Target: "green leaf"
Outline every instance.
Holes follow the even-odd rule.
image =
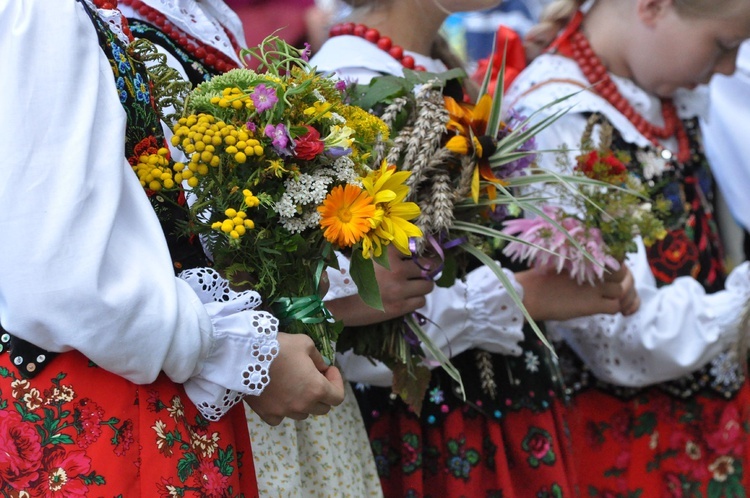
[[[74,442],[69,435],[60,433],[53,435],[48,439],[51,444],[73,444]]]
[[[439,73],[435,73],[424,71],[417,71],[406,68],[404,70],[404,79],[412,84],[412,87],[415,86],[428,83],[437,80],[443,87],[449,81],[455,79],[461,79],[466,77],[466,72],[460,68],[455,68]]]
[[[426,366],[417,366],[411,373],[408,365],[397,363],[392,368],[393,376],[392,391],[400,397],[414,412],[418,417],[421,412],[422,405],[431,377],[431,372]]]
[[[358,289],[359,294],[363,301],[369,306],[380,311],[384,310],[375,274],[372,260],[364,258],[360,251],[354,251],[351,258],[350,274]]]
[[[234,470],[233,463],[235,459],[234,456],[234,451],[233,446],[229,445],[226,450],[218,449],[218,456],[215,462],[220,471],[221,474],[225,476],[231,476]]]
[[[79,478],[87,485],[101,485],[106,484],[104,477],[96,473],[96,471],[93,471],[88,474],[79,474]]]
[[[438,287],[451,287],[456,281],[458,273],[458,267],[456,259],[452,254],[447,254],[443,263],[443,268],[439,279],[435,282]]]
[[[489,118],[487,130],[487,134],[492,137],[497,137],[500,127],[501,121],[501,115],[503,99],[504,83],[507,48],[507,40],[506,44],[503,48],[503,57],[500,71],[497,79],[494,93],[492,97],[492,105]],[[487,71],[492,71],[489,67]]]
[[[391,76],[375,77],[368,86],[364,85],[357,85],[355,92],[362,92],[354,103],[359,106],[365,109],[370,109],[379,103],[400,95],[405,94],[408,90],[405,86],[405,81],[401,78]]]
[[[635,437],[641,437],[653,434],[656,429],[657,421],[654,413],[646,413],[636,419],[633,430]]]
[[[381,251],[381,254],[378,256],[374,256],[373,254],[372,258],[376,263],[389,270],[390,270],[390,263],[388,257],[388,251],[386,247],[385,250]]]
[[[441,367],[459,386],[464,402],[466,399],[465,391],[460,373],[452,364],[447,356],[443,353],[441,349],[434,344],[431,339],[421,327],[412,314],[404,316],[405,322],[418,338],[422,346],[434,359],[438,361]]]
[[[193,471],[198,467],[199,463],[195,454],[191,453],[185,453],[182,459],[179,460],[177,467],[178,473],[178,477],[182,483],[186,482],[188,478],[192,475]]]

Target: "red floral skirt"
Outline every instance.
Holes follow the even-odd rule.
[[[32,380],[24,380],[11,363],[8,354],[0,354],[0,495],[5,496],[62,497],[229,497],[257,497],[257,490],[249,437],[242,407],[238,406],[217,422],[209,422],[202,417],[181,388],[162,374],[153,384],[139,386],[93,365],[77,351],[58,355]]]
[[[750,468],[743,468],[750,459],[750,386],[746,383],[731,401],[700,396],[684,400],[677,399],[657,389],[651,389],[627,402],[596,390],[585,391],[575,397],[567,417],[576,454],[577,472],[581,489],[596,497],[744,497],[750,488]]]
[[[452,411],[439,427],[424,424],[414,415],[406,410],[381,414],[371,427],[369,433],[379,473],[386,497],[415,497],[556,498],[577,496],[574,469],[569,459],[569,444],[561,415],[563,409],[555,400],[550,409],[536,413],[527,409],[506,413],[497,421],[466,406]]]

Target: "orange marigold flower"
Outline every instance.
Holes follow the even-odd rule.
[[[365,233],[369,232],[374,227],[376,214],[376,207],[373,198],[361,188],[355,185],[347,184],[348,185],[335,187],[317,209],[321,216],[320,224],[324,231],[324,236],[329,242],[337,244],[341,247],[349,247],[360,241]]]

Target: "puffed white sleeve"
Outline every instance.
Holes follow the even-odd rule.
[[[688,277],[679,278],[669,285],[658,288],[646,260],[645,249],[639,240],[637,253],[629,255],[627,261],[636,282],[636,289],[641,299],[640,309],[632,316],[612,315],[598,315],[561,322],[547,322],[547,333],[563,338],[581,357],[599,379],[618,385],[629,387],[641,387],[682,377],[700,368],[738,341],[738,332],[743,314],[750,299],[750,263],[745,262],[734,270],[728,278],[725,290],[708,295],[695,279]]]
[[[515,355],[522,354],[519,344],[523,339],[524,315],[499,280],[489,268],[482,266],[472,271],[462,280],[447,288],[437,287],[426,297],[426,305],[415,312],[424,317],[423,329],[437,347],[448,357],[454,357],[470,349],[477,348],[500,354]],[[391,384],[392,378],[390,370],[380,362],[373,362],[366,358],[348,352],[339,356],[339,362],[346,377],[349,381],[385,386]],[[503,270],[522,300],[523,290],[511,271]],[[438,363],[428,356],[428,367],[437,368]]]
[[[191,399],[198,404],[220,402],[228,389],[258,394],[245,383],[247,366],[254,361],[258,313],[249,309],[230,319],[226,307],[203,304],[188,281],[174,277],[170,256],[157,218],[124,155],[125,114],[116,91],[110,66],[98,44],[96,32],[81,5],[77,1],[0,0],[0,58],[3,62],[4,76],[0,81],[0,114],[3,118],[0,149],[4,151],[0,179],[0,322],[9,333],[52,352],[77,350],[103,368],[139,384],[152,382],[163,371],[178,384],[194,381],[205,386],[222,378],[218,396]],[[220,360],[217,353],[235,348],[245,360],[235,364]]]

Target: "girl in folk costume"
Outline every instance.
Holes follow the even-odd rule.
[[[3,435],[0,489],[4,496],[257,496],[257,491],[247,430],[240,401],[244,398],[270,421],[325,412],[343,399],[343,387],[335,369],[328,369],[307,338],[277,333],[276,318],[257,309],[261,298],[254,292],[233,293],[210,269],[195,268],[176,278],[175,269],[200,264],[198,259],[171,257],[164,232],[129,162],[159,150],[164,144],[145,66],[128,50],[131,35],[114,2],[6,0],[0,2],[0,55],[7,69],[0,94],[0,111],[8,123],[0,141],[6,153],[0,180],[4,190],[1,196],[0,324],[3,353],[0,357],[0,431]],[[41,208],[44,228],[22,221]]]
[[[747,465],[750,452],[748,426],[750,387],[745,376],[745,358],[738,335],[740,316],[750,295],[750,268],[744,263],[727,276],[722,262],[723,254],[711,209],[712,185],[696,122],[702,108],[699,94],[683,90],[707,83],[714,73],[733,73],[739,44],[750,35],[750,4],[740,0],[595,0],[586,11],[574,0],[552,2],[541,24],[530,35],[530,48],[551,44],[513,83],[505,101],[515,111],[526,115],[558,97],[572,95],[563,105],[572,107],[567,114],[537,136],[540,149],[576,149],[591,117],[614,127],[612,148],[631,157],[628,168],[670,202],[666,237],[646,249],[639,240],[638,251],[627,258],[642,304],[633,316],[595,316],[547,325],[547,330],[563,338],[569,349],[559,351],[567,383],[575,392],[567,413],[581,490],[591,496],[745,496],[750,484]],[[551,156],[541,166],[559,170],[565,166]]]
[[[415,303],[426,320],[424,329],[460,371],[466,388],[466,403],[451,379],[440,369],[434,370],[420,416],[416,416],[401,400],[390,397],[391,374],[383,364],[371,365],[369,360],[346,353],[341,362],[346,379],[368,385],[357,391],[386,496],[574,496],[574,478],[562,435],[564,430],[557,415],[559,399],[550,354],[524,326],[522,313],[488,267],[478,267],[450,288],[436,288],[426,295],[416,284],[427,277],[409,260],[401,261],[391,255],[391,271],[376,268],[386,313],[371,310],[343,284],[332,280],[331,293],[338,293],[327,305],[348,326],[366,325],[409,313],[401,302]],[[333,26],[330,38],[310,62],[321,72],[334,72],[341,78],[366,83],[380,74],[402,75],[405,67],[437,72],[446,70],[445,58],[436,55],[444,45],[436,33],[449,12],[492,7],[497,1],[422,0],[355,1],[347,24]],[[506,272],[534,319],[561,319],[595,313],[613,313],[637,308],[638,302],[627,270],[596,287],[578,285],[567,276],[525,271]]]

